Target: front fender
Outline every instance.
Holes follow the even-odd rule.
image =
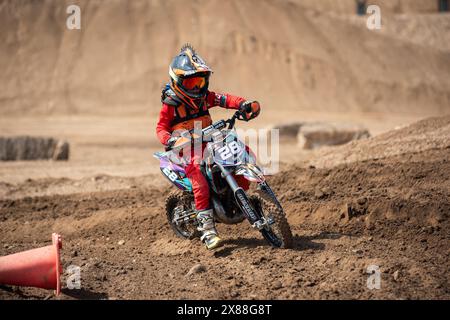
[[[251,182],[261,183],[265,181],[265,178],[263,173],[261,169],[257,166],[251,163],[243,163],[245,164],[238,165],[236,169],[235,170],[235,175],[241,175]]]

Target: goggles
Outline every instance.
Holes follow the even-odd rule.
[[[205,87],[206,83],[206,78],[204,77],[193,77],[189,78],[183,79],[182,83],[183,87],[187,89],[188,90],[193,90],[197,89],[199,90]]]

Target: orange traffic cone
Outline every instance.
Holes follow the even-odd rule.
[[[45,247],[30,250],[2,257],[0,257],[0,283],[4,284],[20,286],[25,286],[56,290],[56,295],[60,294],[60,274],[62,273],[60,259],[60,250],[62,246],[61,236],[53,232],[52,237],[53,244]]]

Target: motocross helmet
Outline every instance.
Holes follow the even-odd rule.
[[[206,63],[196,52],[190,44],[185,44],[181,49],[179,54],[173,59],[169,67],[169,74],[171,79],[170,83],[170,87],[179,98],[190,107],[195,110],[198,110],[206,96],[209,84],[209,78],[212,72],[211,68]]]

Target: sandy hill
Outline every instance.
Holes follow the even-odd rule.
[[[345,145],[338,147],[325,148],[317,151],[310,164],[319,167],[331,167],[342,164],[347,164],[355,162],[382,159],[392,157],[424,152],[439,149],[450,155],[450,116],[435,118],[429,118],[404,127],[389,131],[366,140],[353,141]],[[414,162],[414,157],[406,157],[404,161],[410,161]]]
[[[247,0],[237,1],[118,0],[114,1],[78,0],[82,13],[82,27],[80,31],[66,29],[66,7],[73,1],[23,1],[7,0],[0,3],[0,38],[2,42],[0,53],[0,111],[2,115],[53,114],[156,115],[159,108],[160,87],[167,79],[167,65],[183,42],[191,42],[215,69],[211,88],[258,99],[266,105],[293,111],[297,110],[389,112],[434,115],[450,112],[449,15],[432,14],[433,8],[421,5],[422,1],[374,1],[381,6],[383,15],[383,30],[370,32],[365,26],[366,19],[355,17],[353,1],[332,2],[328,0],[314,1]]]

